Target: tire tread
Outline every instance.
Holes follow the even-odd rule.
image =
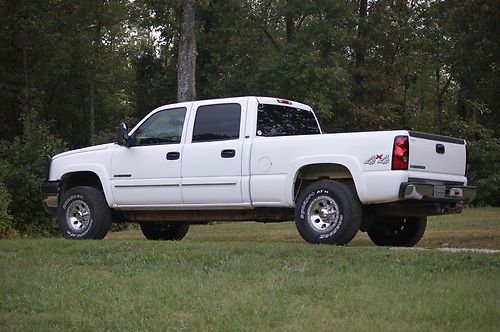
[[[362,207],[357,195],[351,189],[341,182],[329,180],[321,180],[311,184],[302,191],[299,195],[296,203],[295,216],[297,230],[304,240],[311,243],[324,243],[340,245],[348,244],[356,235],[361,225],[362,215]],[[300,216],[300,210],[303,202],[310,193],[321,189],[325,189],[337,196],[339,202],[344,210],[345,221],[337,233],[330,237],[325,239],[320,239],[318,233],[311,229],[308,224],[307,220],[303,220]]]
[[[103,239],[107,234],[111,226],[112,219],[111,216],[111,210],[108,205],[103,192],[94,187],[88,186],[79,186],[68,189],[62,196],[60,202],[61,203],[66,201],[66,199],[72,195],[79,194],[88,200],[86,203],[89,204],[93,221],[91,228],[85,235],[80,237],[74,236],[70,236],[67,232],[67,226],[65,218],[65,210],[60,203],[57,211],[57,217],[59,229],[65,238],[82,240],[89,239]]]

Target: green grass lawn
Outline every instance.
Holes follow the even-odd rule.
[[[345,247],[305,244],[297,234],[292,223],[274,224],[241,223],[194,226],[182,242],[152,242],[144,240],[138,231],[113,233],[104,241],[71,241],[60,239],[0,240],[0,330],[76,330],[80,331],[109,330],[191,330],[284,330],[329,331],[333,330],[396,331],[407,330],[500,331],[500,254],[452,253],[429,250],[396,250],[371,246],[364,235],[356,237],[352,245]],[[499,248],[500,209],[474,209],[460,216],[434,218],[429,224],[429,230],[422,242],[425,247],[450,246]]]
[[[460,215],[449,215],[429,218],[427,229],[423,238],[416,246],[429,248],[444,247],[454,247],[477,248],[500,249],[500,208],[480,208],[476,209],[467,209]],[[303,244],[303,240],[298,233],[293,222],[263,224],[251,222],[240,222],[238,223],[221,223],[213,225],[196,225],[191,227],[184,241],[205,242],[265,242],[296,243]],[[110,233],[106,239],[144,239],[142,233],[138,230],[124,232]],[[349,246],[373,246],[366,233],[359,232],[355,239],[351,242]]]

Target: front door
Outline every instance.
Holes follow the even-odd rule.
[[[194,121],[190,126],[187,141],[191,142],[183,146],[182,175],[182,193],[185,204],[241,205],[242,201],[241,177],[242,173],[242,153],[244,138],[244,122],[246,111],[246,104],[235,102],[220,104],[205,101],[194,104],[192,113],[196,111]]]
[[[148,207],[182,204],[181,183],[181,171],[182,133],[187,111],[186,107],[179,107],[168,109],[161,109],[150,116],[130,135],[131,147],[118,147],[112,155],[111,170],[113,193],[115,201],[120,207],[131,207],[135,206]]]

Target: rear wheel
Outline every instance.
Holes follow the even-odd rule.
[[[411,247],[417,244],[420,240],[425,232],[427,221],[427,217],[388,217],[381,220],[375,220],[367,231],[370,238],[377,246],[392,246]]]
[[[156,222],[144,222],[140,223],[140,227],[145,237],[149,240],[180,240],[185,237],[189,229],[189,224],[176,223]]]
[[[327,180],[321,180],[310,185],[300,194],[297,200],[295,211],[296,226],[299,233],[305,241],[312,243],[324,243],[342,245],[349,243],[354,237],[360,228],[362,216],[362,208],[356,194],[345,185],[339,182]]]

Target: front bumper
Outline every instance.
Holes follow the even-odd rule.
[[[56,216],[57,212],[58,200],[60,181],[47,181],[42,184],[42,199],[43,205],[46,211],[51,215]]]
[[[415,182],[406,182],[401,184],[400,189],[400,193],[399,195],[401,200],[417,200],[439,202],[467,203],[472,201],[476,198],[477,192],[477,188],[472,186],[465,186],[445,184],[441,185]]]

